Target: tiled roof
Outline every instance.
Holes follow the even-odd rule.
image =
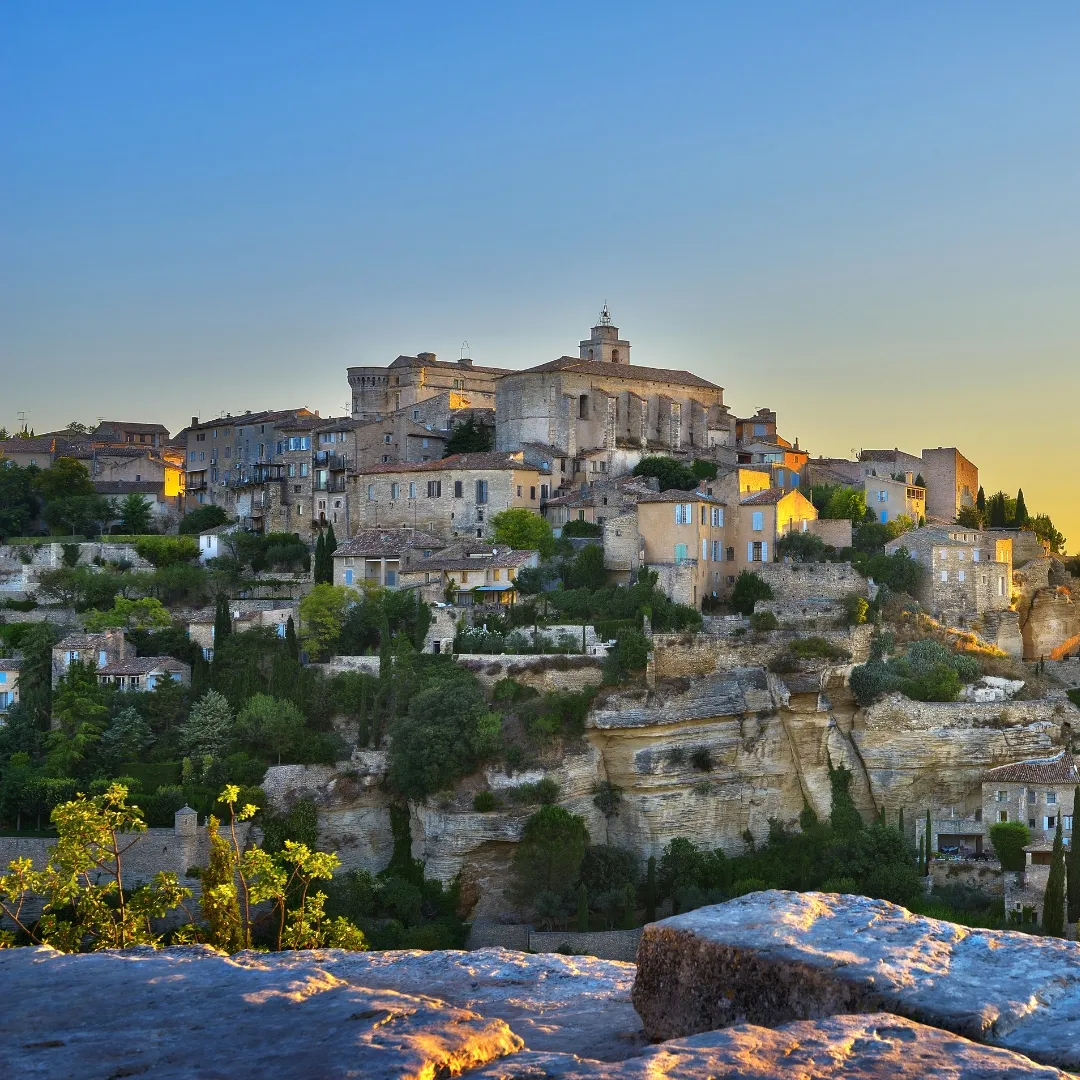
[[[19,671],[21,666],[21,660],[13,658],[0,658],[0,671],[6,671],[8,672]]]
[[[983,783],[1003,782],[1010,783],[1061,784],[1080,784],[1080,778],[1072,754],[1065,748],[1057,754],[1051,757],[1034,759],[996,767],[985,772],[983,776]]]
[[[409,549],[440,549],[446,546],[444,541],[435,535],[426,532],[406,529],[386,530],[371,529],[360,531],[352,537],[340,543],[333,553],[333,557],[352,556],[367,556],[399,554]]]
[[[481,471],[514,469],[518,470],[544,472],[538,466],[528,464],[508,453],[464,453],[427,462],[378,464],[358,470],[359,475],[407,472],[427,472],[453,470],[476,470]]]
[[[512,369],[505,369],[489,367],[482,365],[463,364],[458,362],[450,362],[405,355],[400,355],[388,366],[394,368],[407,367],[425,367],[443,369],[451,369],[457,372],[466,372],[474,371],[499,376],[510,373]]]
[[[144,675],[157,670],[164,670],[177,672],[185,670],[187,666],[172,657],[166,656],[151,656],[149,657],[132,657],[111,663],[97,669],[97,674],[110,676],[123,675]]]
[[[556,372],[591,374],[630,380],[644,380],[718,390],[722,388],[686,370],[663,369],[626,364],[605,362],[564,356],[552,361],[526,370],[520,374]]]
[[[119,422],[106,420],[101,422],[94,430],[94,435],[107,429],[118,430],[128,432],[146,434],[158,434],[163,433],[168,437],[169,431],[164,425],[158,424],[135,422]]]
[[[5,440],[0,440],[0,454],[31,453],[52,453],[55,447],[55,439],[51,437],[20,438],[10,437]]]
[[[703,502],[720,506],[727,506],[724,502],[718,498],[698,491],[688,491],[677,489],[669,489],[662,492],[650,492],[642,495],[637,499],[637,503],[680,503],[689,501]]]
[[[322,423],[321,419],[315,416],[313,412],[303,407],[298,409],[278,410],[267,410],[243,414],[210,419],[191,426],[188,430],[192,431],[224,426],[235,427],[249,426],[256,423],[267,423],[291,420],[300,416],[309,416],[317,422]]]
[[[487,554],[467,554],[462,545],[456,545],[451,550],[413,564],[408,573],[418,573],[431,570],[481,570],[488,568],[520,567],[530,562],[537,553],[531,550],[515,550],[495,545],[488,545]]]
[[[96,492],[102,495],[157,494],[161,492],[164,486],[164,480],[158,481],[103,481],[95,480],[93,484]]]
[[[748,495],[740,500],[741,504],[750,506],[778,504],[781,500],[794,491],[775,488],[769,488]]]

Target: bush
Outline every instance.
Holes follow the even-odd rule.
[[[711,770],[713,765],[711,754],[708,748],[700,747],[692,751],[690,758],[690,762],[694,769],[703,772],[707,772]]]
[[[626,627],[617,632],[614,645],[605,659],[603,672],[605,683],[616,684],[624,682],[634,672],[644,670],[647,666],[650,647],[649,640],[640,629],[633,627]]]
[[[756,612],[750,616],[750,628],[756,632],[764,632],[778,629],[779,623],[775,613],[771,612]]]
[[[137,554],[159,569],[194,560],[200,555],[198,541],[189,536],[138,536],[135,541],[135,547]]]
[[[791,532],[776,542],[776,553],[779,558],[789,557],[798,562],[822,562],[826,560],[827,553],[831,550],[819,536],[808,532]]]
[[[495,794],[489,790],[485,790],[477,793],[474,798],[472,804],[475,811],[484,813],[496,810],[498,803]]]
[[[867,599],[858,595],[851,595],[845,599],[844,606],[848,624],[853,626],[866,624],[870,605]]]
[[[198,534],[222,525],[228,522],[229,518],[223,507],[215,505],[206,505],[187,513],[179,525],[178,532],[183,535]]]
[[[738,576],[734,585],[729,602],[733,610],[744,615],[752,615],[757,600],[770,600],[774,598],[773,590],[760,576],[744,569]]]
[[[550,777],[545,776],[534,783],[525,783],[509,789],[510,798],[515,802],[525,805],[554,805],[558,800],[561,793],[560,787],[557,781]]]
[[[990,829],[990,841],[1004,871],[1023,871],[1027,862],[1023,848],[1030,843],[1030,833],[1027,826],[1018,821],[994,823]]]
[[[603,526],[597,523],[580,520],[571,520],[561,527],[561,536],[572,538],[601,538],[603,534]]]
[[[819,636],[812,636],[804,638],[797,639],[789,644],[789,652],[798,658],[821,658],[833,660],[848,659],[851,655],[844,649]]]

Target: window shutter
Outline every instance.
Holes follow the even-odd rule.
[[[768,542],[762,542],[762,562],[766,563],[769,561],[768,550]]]
[[[753,559],[753,542],[748,542],[747,547],[747,561],[752,563]]]

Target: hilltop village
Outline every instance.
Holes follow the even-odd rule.
[[[498,944],[549,949],[578,932],[582,951],[603,952],[594,936],[771,887],[860,893],[990,925],[1043,925],[1057,850],[1070,848],[1078,775],[1072,756],[1080,722],[1080,570],[1047,515],[1028,511],[1022,494],[986,493],[977,466],[956,447],[863,450],[852,460],[813,456],[769,407],[733,413],[721,387],[691,372],[637,364],[606,308],[576,353],[519,371],[420,354],[347,370],[352,414],[328,418],[301,406],[197,418],[175,435],[156,422],[116,422],[0,437],[0,863],[47,864],[53,810],[121,783],[149,826],[126,857],[135,881],[171,873],[199,904],[228,785],[247,813],[241,838],[280,852],[288,841],[337,855],[326,910],[353,922],[375,948]],[[1061,928],[1078,921],[1079,888]]]

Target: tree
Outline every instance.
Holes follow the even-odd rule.
[[[120,505],[119,512],[124,533],[128,535],[146,534],[152,531],[152,503],[139,494],[133,493],[126,496]]]
[[[1065,908],[1066,874],[1061,815],[1058,813],[1049,874],[1043,897],[1042,926],[1045,933],[1058,937],[1065,937]]]
[[[608,574],[605,566],[603,545],[588,544],[579,551],[570,565],[568,573],[569,588],[595,590],[602,588],[606,583]]]
[[[182,740],[185,748],[197,757],[210,756],[219,759],[223,758],[233,736],[234,716],[228,701],[222,694],[211,689],[193,705],[182,730]]]
[[[645,903],[646,907],[645,916],[646,923],[654,922],[656,917],[657,888],[656,873],[656,861],[655,856],[650,855],[647,864]]]
[[[1080,921],[1080,837],[1078,840],[1070,842],[1066,860],[1067,878],[1068,922],[1073,923]],[[1072,820],[1075,824],[1080,820],[1077,816],[1080,810],[1080,784],[1073,791]]]
[[[1004,871],[1022,871],[1025,867],[1025,856],[1024,849],[1030,842],[1030,833],[1026,825],[1021,821],[995,822],[990,829],[990,842]]]
[[[60,456],[56,458],[50,467],[40,471],[33,480],[33,489],[47,503],[54,501],[83,496],[93,496],[95,493],[88,469],[79,461],[73,458]]]
[[[1045,514],[1039,514],[1029,520],[1029,524],[1032,530],[1039,539],[1048,543],[1053,553],[1060,554],[1064,552],[1067,540],[1065,536],[1055,528],[1049,516]]]
[[[102,758],[112,767],[124,762],[138,761],[143,751],[156,741],[147,721],[134,707],[128,706],[120,711],[113,719],[101,737],[100,750]]]
[[[773,598],[773,592],[770,586],[759,575],[743,569],[739,574],[734,585],[730,598],[730,605],[735,611],[747,616],[753,613],[757,600],[769,600]]]
[[[517,506],[495,514],[491,519],[494,540],[498,544],[504,544],[515,550],[537,550],[542,558],[549,558],[555,551],[555,542],[551,526],[546,520],[530,510]]]
[[[215,650],[220,649],[232,633],[232,619],[228,599],[223,595],[219,595],[216,600],[215,607],[215,614],[212,639]]]
[[[819,512],[821,517],[827,519],[849,519],[855,522],[863,520],[867,514],[864,490],[838,485],[831,492],[824,506]]]
[[[831,793],[831,801],[830,824],[833,830],[838,836],[849,839],[863,829],[863,822],[851,796],[852,773],[842,764],[833,768],[830,761],[829,766],[829,774]]]
[[[172,626],[171,616],[159,600],[149,597],[133,600],[118,596],[114,600],[112,608],[108,611],[93,611],[88,614],[84,622],[85,629],[90,632],[98,632],[107,628],[120,628],[132,630],[147,630],[164,629]]]
[[[91,494],[56,498],[46,501],[42,516],[45,521],[56,534],[85,535],[96,535],[116,518],[115,508],[109,499]]]
[[[98,743],[107,723],[108,712],[104,702],[104,691],[98,684],[94,668],[88,664],[74,662],[60,680],[53,695],[53,717],[55,725],[46,738],[47,766],[54,777],[84,775],[97,751]]]
[[[692,491],[698,487],[700,480],[693,470],[671,457],[663,455],[651,455],[642,458],[633,470],[633,476],[652,477],[657,479],[661,491],[672,490],[681,490]]]
[[[327,529],[325,545],[326,549],[326,555],[330,562],[331,570],[332,568],[332,557],[338,545],[337,542],[334,528],[331,522]]]
[[[588,839],[588,834],[584,819],[557,805],[542,806],[527,820],[514,857],[514,869],[519,896],[528,901],[542,892],[562,893],[578,881],[581,865]]]
[[[586,538],[599,539],[603,537],[603,526],[597,523],[579,519],[573,519],[562,525],[560,533],[561,537],[574,538]]]
[[[984,488],[980,485],[977,493],[975,507],[981,521],[985,522],[986,516],[986,498]]]
[[[260,751],[276,758],[280,766],[283,756],[294,752],[304,732],[304,717],[292,702],[277,699],[265,694],[256,694],[249,699],[237,716],[235,728],[237,735],[250,743]]]
[[[454,424],[444,447],[444,457],[465,453],[488,453],[494,449],[494,430],[492,426],[478,424],[472,415],[463,422]]]
[[[213,504],[199,507],[187,513],[181,521],[178,530],[181,535],[196,535],[218,527],[227,523],[230,519],[223,507]]]
[[[332,572],[328,576],[326,572],[326,549],[324,535],[320,532],[316,541],[313,565],[313,579],[316,584],[332,584],[333,579]]]
[[[624,627],[617,631],[614,644],[604,661],[604,682],[612,684],[623,683],[631,673],[644,670],[647,666],[650,647],[650,642],[643,632],[635,627]]]
[[[36,473],[36,467],[21,468],[4,459],[0,453],[0,539],[25,535],[37,513],[37,501],[33,491],[32,482]]]
[[[1007,514],[1006,497],[1003,492],[999,491],[990,497],[988,504],[989,528],[1004,528],[1007,523]]]
[[[228,953],[238,952],[245,947],[244,930],[236,880],[236,862],[231,844],[219,832],[220,821],[211,815],[207,828],[209,848],[208,864],[200,876],[201,892],[201,913],[207,924],[209,944]]]
[[[578,931],[587,933],[589,930],[589,895],[587,887],[583,883],[578,886],[576,897],[577,901],[577,927]]]
[[[1018,490],[1013,522],[1015,528],[1024,528],[1029,523],[1029,517],[1022,488]]]
[[[158,946],[161,939],[152,925],[191,896],[190,890],[180,887],[175,874],[159,872],[150,884],[126,887],[123,875],[124,857],[146,827],[140,810],[127,803],[128,788],[113,783],[103,794],[89,798],[84,795],[55,807],[51,816],[59,835],[43,870],[35,871],[29,858],[16,859],[9,865],[9,873],[0,879],[0,908],[34,944],[44,944],[65,952],[129,948],[136,945]],[[36,895],[45,897],[40,918],[35,921],[26,914],[27,901]],[[9,930],[0,932],[0,943],[12,945],[15,937]]]
[[[300,638],[303,648],[316,658],[323,659],[330,654],[341,633],[347,611],[358,595],[350,588],[323,583],[315,585],[310,593],[301,600],[299,610],[301,625]]]
[[[55,639],[52,626],[46,622],[33,625],[27,632],[22,641],[23,659],[20,671],[20,700],[35,725],[40,729],[49,728],[52,711],[52,649]]]
[[[287,619],[286,626],[285,641],[287,654],[294,660],[299,660],[299,647],[293,617],[290,615]]]
[[[198,541],[189,535],[180,536],[141,536],[135,542],[135,550],[140,557],[145,559],[158,569],[165,568],[197,559],[200,551]]]

